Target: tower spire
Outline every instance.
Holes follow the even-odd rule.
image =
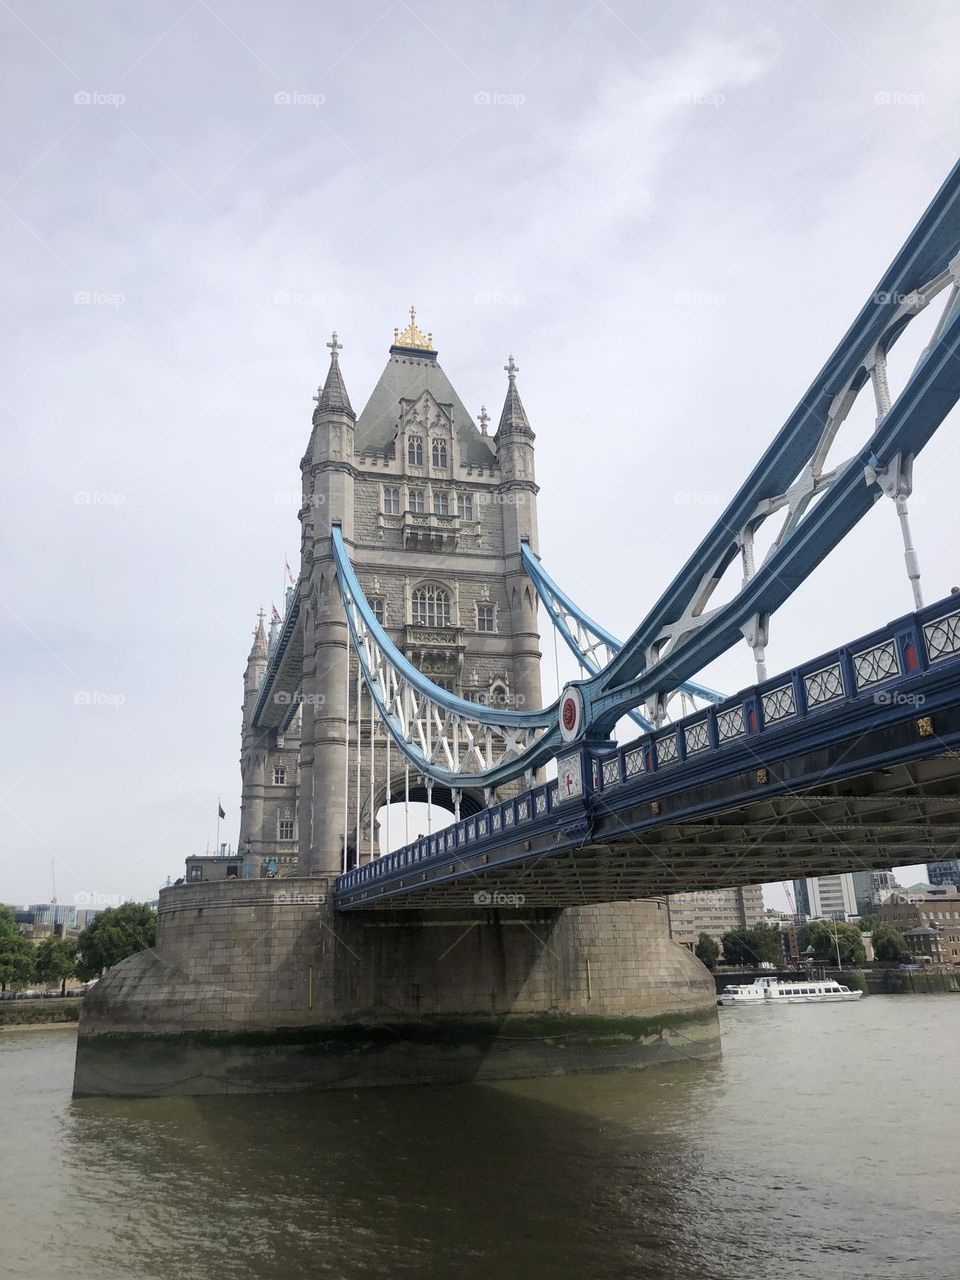
[[[516,376],[519,369],[511,353],[504,368],[508,375],[508,387],[497,431],[498,437],[512,431],[534,436],[516,385]]]
[[[339,364],[339,353],[342,347],[338,340],[338,334],[334,329],[331,341],[326,344],[331,353],[330,364],[325,382],[315,398],[319,412],[330,411],[346,412],[355,417]]]
[[[254,632],[254,638],[248,661],[253,661],[267,658],[267,638],[264,624],[265,612],[261,606],[257,616],[258,622]]]

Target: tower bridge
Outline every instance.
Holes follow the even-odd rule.
[[[282,617],[257,626],[244,677],[241,846],[246,877],[230,884],[185,884],[161,892],[157,948],[117,965],[86,1000],[78,1050],[76,1092],[187,1092],[483,1078],[620,1067],[719,1051],[712,980],[696,959],[668,940],[662,893],[946,856],[958,839],[960,608],[955,597],[925,605],[908,512],[914,461],[960,397],[960,166],[954,168],[835,350],[721,516],[622,644],[566,594],[540,561],[533,433],[511,355],[499,423],[466,410],[413,311],[360,415],[351,407],[335,332],[302,462],[301,570]],[[778,676],[767,672],[766,645],[777,610],[876,503],[888,499],[901,531],[911,613]],[[412,841],[378,829],[380,807],[399,800],[449,804],[455,825]],[[583,676],[542,705],[539,610],[579,662]],[[932,336],[903,385],[891,385],[887,355],[912,321],[930,306],[940,308]],[[754,683],[731,698],[701,682],[707,663],[745,641],[755,664]],[[871,397],[876,419],[850,457],[833,456],[858,397]],[[776,532],[762,557],[757,536],[769,520]]]

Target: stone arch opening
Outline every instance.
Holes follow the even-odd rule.
[[[391,793],[388,799],[385,786],[380,788],[376,798],[377,806],[375,834],[381,855],[391,852],[420,837],[446,828],[456,821],[454,798],[450,788],[434,784],[429,805],[426,783],[419,777],[410,779],[409,803],[406,799],[404,777],[401,769],[399,778],[391,781]],[[474,816],[485,808],[482,790],[466,790],[461,792],[459,810],[461,819]]]

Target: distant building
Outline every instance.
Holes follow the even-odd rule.
[[[922,961],[927,960],[934,964],[945,964],[950,962],[947,956],[942,933],[939,929],[927,925],[923,925],[907,930],[903,933],[904,940],[913,958]]]
[[[844,920],[848,918],[872,914],[890,893],[898,887],[892,870],[871,870],[794,880],[794,893],[798,914],[814,919],[823,918]]]
[[[62,925],[72,929],[77,927],[77,909],[75,905],[54,902],[41,904],[33,904],[28,908],[33,914],[35,925]]]
[[[726,888],[673,894],[668,897],[668,914],[671,939],[693,950],[702,931],[719,942],[724,934],[735,929],[752,928],[764,918],[762,887],[758,885],[741,888]]]
[[[889,894],[898,887],[892,870],[873,870],[851,873],[858,916],[872,915]]]
[[[960,965],[960,894],[941,892],[911,900],[906,892],[894,894],[882,905],[877,913],[881,922],[891,925],[903,935],[913,953],[927,956],[939,963]],[[933,930],[938,936],[934,939],[924,930]]]
[[[937,886],[950,885],[960,888],[960,859],[952,859],[933,863],[927,865],[928,878],[932,884]]]
[[[888,896],[887,901],[899,894],[912,903],[918,903],[925,898],[938,899],[955,899],[960,898],[960,889],[952,885],[934,885],[923,881],[904,888],[899,887]]]
[[[828,918],[844,920],[849,916],[859,915],[853,873],[843,873],[834,875],[808,878],[794,881],[794,894],[798,913],[813,919]]]

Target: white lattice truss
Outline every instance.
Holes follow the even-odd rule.
[[[580,666],[588,675],[596,675],[616,657],[622,647],[610,637],[597,633],[581,615],[573,610],[542,580],[536,582],[538,593],[557,630],[570,636],[575,643]],[[653,720],[644,717],[638,712],[627,713],[642,727],[647,730],[687,716],[719,700],[721,695],[703,696],[688,688],[682,687],[665,694],[649,707]],[[679,715],[669,709],[675,699],[679,699]]]
[[[544,712],[534,724],[504,722],[493,708],[464,703],[422,677],[415,686],[376,639],[348,586],[341,588],[353,647],[358,657],[365,682],[392,737],[404,755],[427,776],[437,777],[439,771],[450,775],[450,785],[469,782],[470,776],[482,775],[497,766],[523,757],[555,722],[555,713]],[[457,708],[444,702],[461,704]]]
[[[927,308],[946,288],[950,290],[937,326],[904,384],[922,363],[960,305],[960,255],[939,274],[923,286],[901,297],[886,327],[844,387],[835,395],[822,433],[805,467],[786,491],[761,498],[740,529],[730,529],[742,563],[741,592],[755,575],[754,538],[763,521],[783,512],[782,524],[761,563],[765,563],[794,535],[813,503],[831,488],[856,458],[852,457],[827,468],[828,457],[839,432],[867,381],[873,386],[877,426],[893,406],[887,375],[887,352],[909,322]],[[724,553],[703,574],[682,616],[662,628],[645,652],[648,668],[666,657],[672,649],[715,617],[721,610],[704,611],[721,580],[729,559]],[[898,459],[898,465],[880,474],[865,467],[865,483],[879,485],[883,493],[895,500],[907,541],[906,501],[911,491],[911,459]],[[757,616],[742,630],[761,664],[767,637],[768,619]]]

